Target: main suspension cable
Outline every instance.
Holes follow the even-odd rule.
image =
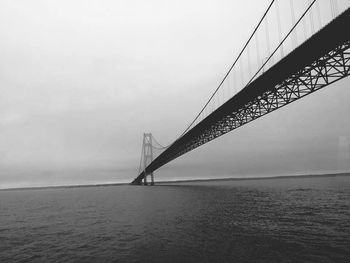
[[[290,30],[280,43],[268,58],[259,69],[246,85],[245,87],[249,85],[259,73],[261,70],[267,63],[276,52],[279,48],[292,32],[299,23],[307,13],[313,5],[317,0],[313,0],[308,7],[295,24]]]
[[[171,144],[170,144],[166,146],[164,146],[157,141],[153,135],[152,134],[152,139],[160,146],[162,147],[157,147],[152,145],[153,148],[161,150],[164,149],[168,148]]]
[[[175,141],[168,145],[164,146],[157,141],[152,134],[152,139],[161,147],[153,146],[152,147],[159,150],[163,150],[169,148],[173,144],[180,138],[189,130],[209,104],[214,96],[218,91],[222,85],[229,75],[229,74],[235,66],[241,56],[245,50],[258,29],[269,11],[275,0],[272,0],[269,5],[262,17],[247,41],[239,54],[218,86],[205,104],[195,118]],[[264,67],[277,51],[283,44],[284,42],[289,36],[304,17],[313,5],[317,0],[313,0],[298,20],[279,44],[270,55],[267,59],[258,70],[245,86],[246,88],[250,84]],[[140,167],[141,165],[141,159],[140,161]]]
[[[236,64],[237,62],[248,45],[256,32],[260,26],[260,25],[266,16],[274,2],[276,1],[274,0],[272,0],[269,5],[267,9],[260,20],[258,24],[255,28],[254,30],[245,44],[243,48],[237,57],[234,62],[231,66],[226,74],[218,86],[210,97],[201,110],[196,116],[195,118],[183,132],[178,138],[177,140],[181,137],[190,129],[193,124],[198,118],[203,111],[210,102],[214,96],[220,88],[227,77]]]

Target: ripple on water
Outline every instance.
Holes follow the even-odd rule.
[[[265,180],[208,182],[152,187],[134,187],[126,186],[48,190],[42,191],[0,192],[1,211],[7,211],[0,214],[0,262],[202,262],[350,262],[350,177],[329,179],[325,178],[288,180],[281,179]]]

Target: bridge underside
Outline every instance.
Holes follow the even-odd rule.
[[[263,74],[198,124],[177,140],[151,163],[131,184],[141,184],[144,177],[170,161],[202,145],[241,126],[310,94],[343,78],[350,74],[350,9],[348,9],[339,16]]]

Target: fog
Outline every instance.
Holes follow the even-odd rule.
[[[10,187],[130,182],[137,174],[143,132],[152,132],[160,143],[169,144],[179,135],[195,116],[218,84],[249,36],[270,1],[166,1],[162,0],[102,1],[75,1],[21,0],[23,1],[0,1],[0,188]],[[155,173],[156,180],[302,174],[342,172],[350,170],[349,138],[350,130],[349,109],[350,79],[344,79],[297,102],[244,126],[177,159]]]

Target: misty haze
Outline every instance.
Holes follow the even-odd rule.
[[[60,0],[1,0],[0,8],[0,262],[350,262],[350,89],[350,4],[348,0],[246,0],[163,1],[119,0]]]

